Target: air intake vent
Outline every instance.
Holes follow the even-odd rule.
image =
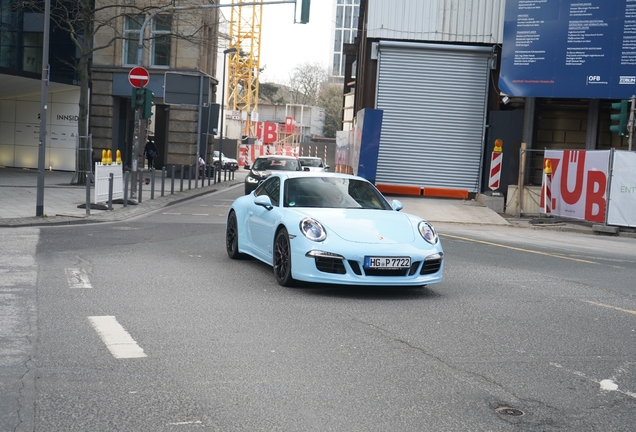
[[[437,259],[433,260],[425,260],[420,273],[421,275],[425,275],[432,274],[438,272],[441,266],[442,259]]]
[[[345,274],[346,272],[343,261],[340,259],[336,259],[320,257],[316,257],[315,261],[317,269],[322,272],[336,274]]]

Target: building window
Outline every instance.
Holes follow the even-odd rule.
[[[170,35],[171,31],[172,17],[171,15],[159,15],[153,19],[151,35],[151,66],[170,66],[171,37]]]
[[[340,30],[336,30],[334,36],[334,52],[340,52],[342,49],[342,31]]]
[[[122,60],[124,65],[137,65],[137,53],[141,26],[144,20],[143,15],[137,15],[135,16],[126,16],[124,22],[123,59]]]
[[[340,54],[336,53],[333,57],[332,74],[338,76],[340,73],[341,68],[340,61]]]
[[[42,73],[43,38],[43,33],[23,33],[23,62],[22,69],[29,72]]]

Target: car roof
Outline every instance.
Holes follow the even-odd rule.
[[[273,158],[278,159],[296,159],[298,158],[294,156],[284,155],[260,155],[262,156],[258,156],[257,159],[269,159]]]
[[[320,157],[306,156],[299,156],[298,159],[321,159]]]
[[[296,178],[300,177],[304,178],[311,177],[330,177],[352,179],[367,181],[367,180],[361,177],[353,175],[341,173],[329,172],[307,171],[277,171],[274,175],[287,178]]]

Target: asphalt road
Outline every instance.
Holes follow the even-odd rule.
[[[424,288],[347,288],[304,284],[293,289],[277,286],[270,267],[254,260],[231,261],[224,251],[224,218],[231,200],[242,193],[242,186],[162,209],[156,213],[125,222],[83,226],[0,230],[2,275],[0,291],[0,431],[517,431],[629,431],[636,425],[636,248],[635,240],[502,227],[438,225],[446,254],[444,282]]]

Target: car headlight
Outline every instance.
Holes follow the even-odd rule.
[[[246,179],[247,182],[250,183],[258,183],[260,180],[251,176],[247,176]]]
[[[317,242],[323,242],[326,238],[326,232],[323,226],[317,221],[313,219],[309,218],[303,218],[300,223],[300,229],[304,236],[310,240]]]
[[[428,243],[432,244],[436,244],[438,241],[438,236],[435,230],[430,223],[423,221],[418,224],[418,230],[421,235]]]

